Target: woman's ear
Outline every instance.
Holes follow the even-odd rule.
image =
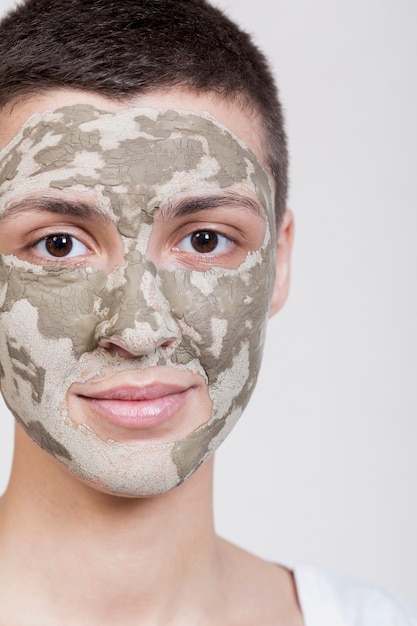
[[[276,275],[273,293],[269,311],[269,318],[279,311],[286,301],[289,289],[291,255],[294,232],[294,219],[291,210],[286,210],[282,219],[278,235],[277,245],[276,266]]]

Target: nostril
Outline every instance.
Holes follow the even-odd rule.
[[[131,332],[131,329],[126,329],[120,334],[116,334],[109,336],[102,336],[98,341],[98,346],[106,350],[111,354],[126,358],[134,358],[149,355],[159,349],[171,351],[175,350],[180,340],[180,335],[177,333],[156,337],[144,332],[143,334],[137,331]]]
[[[179,339],[176,337],[170,337],[168,338],[163,338],[155,344],[155,348],[164,347],[169,347],[173,345]]]
[[[117,340],[113,339],[100,339],[98,343],[99,347],[103,348],[113,356],[118,356],[124,358],[134,358],[137,356],[130,352],[122,343]]]

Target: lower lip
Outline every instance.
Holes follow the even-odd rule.
[[[136,401],[128,400],[100,399],[83,397],[83,400],[87,401],[94,414],[108,422],[116,426],[132,429],[142,429],[153,428],[162,424],[168,421],[175,416],[184,404],[189,390],[152,399]]]

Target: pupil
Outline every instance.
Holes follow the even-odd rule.
[[[63,257],[67,255],[72,249],[73,245],[72,240],[68,235],[63,235],[60,234],[47,237],[45,244],[47,250],[52,256],[59,257]]]
[[[199,252],[206,253],[210,253],[217,247],[218,243],[218,237],[216,233],[212,231],[202,231],[193,233],[191,239],[191,243],[195,250]]]

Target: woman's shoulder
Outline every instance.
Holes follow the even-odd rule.
[[[300,605],[304,616],[305,626],[417,626],[417,612],[406,603],[394,595],[378,587],[344,576],[332,573],[309,566],[299,566],[294,568],[294,573]]]

